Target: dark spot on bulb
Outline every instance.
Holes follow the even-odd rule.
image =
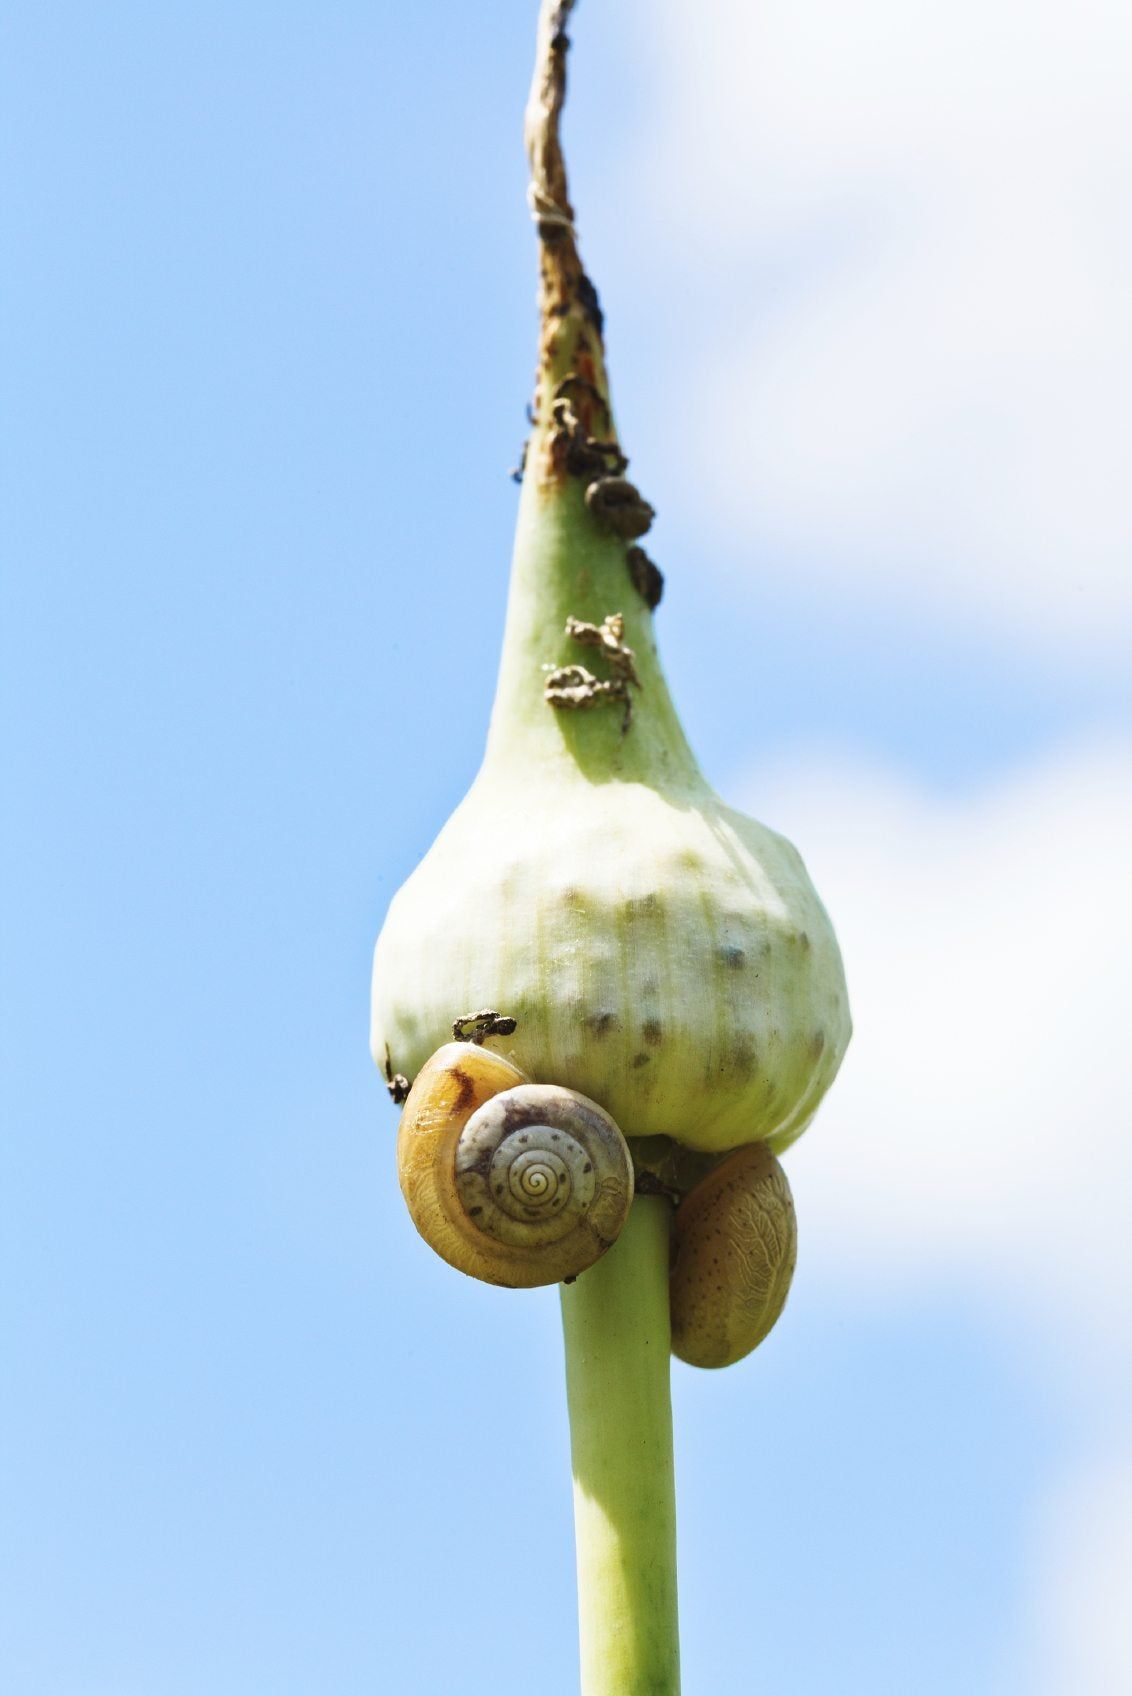
[[[758,1056],[756,1046],[748,1041],[740,1040],[735,1043],[723,1060],[723,1068],[727,1074],[735,1078],[744,1079],[752,1077],[758,1071]]]
[[[586,1021],[588,1027],[595,1037],[601,1038],[607,1035],[617,1024],[617,1015],[613,1011],[603,1010],[589,1016]]]
[[[718,951],[718,957],[724,965],[731,969],[740,969],[745,965],[746,955],[744,949],[736,945],[729,944],[721,946]]]
[[[663,1028],[659,1020],[651,1019],[644,1022],[642,1026],[642,1034],[645,1042],[652,1046],[657,1046],[661,1043],[663,1036]]]
[[[817,1061],[825,1050],[825,1032],[820,1030],[815,1032],[811,1040],[810,1047],[810,1053],[813,1060]]]
[[[649,1063],[650,1057],[647,1053],[641,1052],[636,1055],[632,1062],[633,1069],[638,1069]]]

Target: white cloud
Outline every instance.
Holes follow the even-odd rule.
[[[855,1036],[842,1074],[814,1125],[788,1157],[808,1251],[837,1271],[901,1293],[917,1281],[949,1285],[998,1314],[1027,1320],[1059,1349],[1102,1356],[1132,1343],[1132,1243],[1126,1220],[1132,1177],[1132,745],[1114,744],[1065,754],[979,797],[932,798],[873,768],[802,760],[749,784],[748,807],[799,842],[843,942],[855,1021]]]
[[[844,8],[828,0],[659,1],[637,23],[650,60],[640,82],[649,91],[638,150],[616,187],[632,184],[634,228],[660,251],[672,287],[684,280],[712,310],[685,314],[665,341],[665,380],[690,386],[692,415],[715,426],[692,430],[665,485],[692,489],[730,539],[741,535],[765,569],[776,557],[826,580],[910,600],[932,599],[955,616],[977,615],[1060,653],[1115,651],[1132,630],[1132,502],[1126,445],[1132,432],[1132,225],[1127,216],[1132,140],[1126,73],[1132,46],[1132,11],[1109,1],[975,0],[912,8],[881,0]]]
[[[1132,1461],[1118,1459],[1083,1472],[1050,1501],[1039,1532],[1030,1636],[1034,1648],[1021,1654],[1032,1661],[1029,1687],[1039,1696],[1109,1696],[1132,1690],[1132,1637],[1128,1614],[1132,1585]]]

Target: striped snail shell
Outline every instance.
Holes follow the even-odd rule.
[[[401,1188],[416,1228],[435,1251],[457,1269],[491,1284],[529,1288],[570,1279],[594,1263],[619,1235],[633,1198],[633,1165],[624,1138],[609,1114],[588,1098],[559,1086],[532,1083],[504,1057],[469,1042],[452,1042],[439,1049],[419,1072],[406,1102],[398,1134],[397,1157]]]
[[[673,1353],[690,1364],[715,1368],[733,1364],[754,1349],[772,1329],[785,1304],[796,1260],[797,1230],[793,1201],[783,1168],[764,1143],[751,1143],[730,1154],[690,1191],[674,1212],[670,1296]]]

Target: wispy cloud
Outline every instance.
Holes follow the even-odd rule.
[[[967,0],[927,10],[874,0],[846,9],[830,1],[661,0],[640,23],[650,93],[630,172],[636,221],[707,310],[664,340],[666,373],[678,366],[702,427],[681,444],[682,476],[724,537],[757,547],[761,572],[779,560],[824,580],[981,618],[1066,659],[1117,653],[1132,629],[1132,500],[1126,462],[1132,427],[1132,225],[1127,214],[1132,145],[1125,75],[1132,47],[1132,12],[1107,0],[1023,5],[1017,0]]]
[[[1038,1532],[1029,1644],[1019,1645],[1018,1659],[1028,1667],[1028,1688],[1040,1696],[1111,1696],[1132,1689],[1132,1633],[1128,1627],[1128,1607],[1132,1589],[1132,1459],[1126,1456],[1085,1469],[1050,1501]]]
[[[1132,1344],[1132,1242],[1125,1223],[1132,1172],[1132,1063],[1126,1033],[1132,998],[1132,745],[1112,744],[1062,754],[980,797],[934,798],[869,765],[806,758],[751,781],[747,804],[803,845],[817,884],[835,917],[849,969],[856,1033],[841,1079],[791,1158],[792,1174],[804,1195],[810,1250],[882,1290],[907,1291],[910,1280],[944,1281],[1009,1318],[1020,1316],[1073,1352]]]

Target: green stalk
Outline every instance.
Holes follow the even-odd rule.
[[[574,1483],[582,1696],[679,1696],[674,1476],[669,1376],[670,1328],[668,1292],[670,1205],[664,1198],[638,1195],[619,1240],[599,1262],[561,1290]]]

